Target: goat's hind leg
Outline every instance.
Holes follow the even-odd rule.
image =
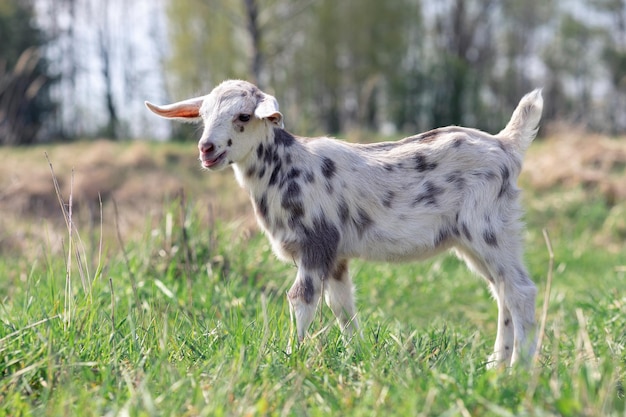
[[[503,283],[504,301],[511,314],[515,337],[511,361],[511,365],[517,362],[527,363],[531,358],[535,348],[535,311],[536,287],[529,277],[528,273],[522,264],[518,263],[504,271],[503,277]]]
[[[482,256],[487,268],[494,280],[492,290],[497,298],[502,315],[503,322],[499,323],[499,329],[503,324],[507,335],[512,325],[513,331],[513,347],[507,339],[504,348],[512,348],[509,354],[508,349],[506,357],[510,356],[510,361],[504,364],[512,365],[519,361],[525,362],[529,360],[535,349],[534,339],[536,287],[523,264],[521,246],[521,233],[517,230],[508,229],[498,234],[498,238],[488,242],[488,247],[483,247]]]
[[[501,364],[508,366],[511,362],[515,336],[511,313],[506,305],[503,292],[498,289],[502,287],[497,285],[493,282],[490,282],[490,289],[497,303],[498,309],[497,334],[494,348],[494,352],[489,358],[488,367],[495,367]]]
[[[487,366],[491,368],[495,367],[501,364],[509,365],[511,361],[514,342],[514,330],[512,320],[511,313],[507,307],[501,286],[497,285],[498,275],[491,272],[492,268],[480,257],[475,254],[472,250],[458,247],[457,253],[466,263],[469,268],[479,274],[488,282],[491,292],[497,303],[498,311],[497,334],[493,352],[489,357]]]
[[[476,270],[489,281],[491,290],[498,303],[498,328],[494,352],[490,359],[490,366],[496,366],[500,364],[511,365],[520,360],[528,360],[534,351],[534,341],[533,334],[535,322],[535,308],[536,286],[530,279],[521,260],[521,255],[510,251],[499,249],[508,247],[504,242],[498,247],[493,247],[488,250],[484,250],[483,257],[469,251],[460,251],[469,266]]]

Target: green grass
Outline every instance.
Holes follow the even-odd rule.
[[[126,242],[106,241],[101,251],[97,239],[84,244],[74,237],[72,247],[84,250],[79,261],[74,255],[68,287],[66,255],[53,253],[42,238],[43,256],[0,258],[0,396],[0,416],[36,415],[225,416],[256,415],[325,416],[329,415],[566,416],[626,416],[624,381],[626,362],[626,295],[624,289],[626,257],[623,251],[609,252],[593,242],[610,208],[588,200],[536,209],[529,200],[526,260],[540,292],[536,310],[540,316],[549,260],[541,229],[548,226],[555,252],[554,280],[539,365],[532,369],[486,370],[485,363],[495,337],[496,306],[482,282],[453,257],[443,255],[428,262],[394,265],[354,262],[352,266],[365,338],[345,345],[327,307],[320,310],[310,332],[314,335],[292,354],[284,352],[292,334],[285,294],[295,274],[295,266],[277,262],[262,234],[242,234],[233,224],[207,223],[201,208],[174,202],[165,206],[155,228],[148,227],[143,237]],[[81,276],[78,264],[89,270]]]

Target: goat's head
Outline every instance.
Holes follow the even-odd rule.
[[[212,170],[219,170],[232,163],[237,163],[245,159],[256,146],[259,140],[263,140],[269,134],[268,130],[276,126],[283,127],[282,116],[278,109],[278,103],[274,97],[264,93],[255,86],[245,81],[230,80],[222,83],[213,89],[209,95],[194,98],[163,106],[157,106],[148,102],[144,103],[152,111],[161,117],[191,122],[204,122],[204,130],[198,144],[199,152],[203,167]]]

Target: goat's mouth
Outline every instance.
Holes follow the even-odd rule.
[[[201,155],[200,159],[203,167],[209,169],[210,169],[218,165],[224,160],[226,153],[227,152],[222,152],[222,153],[218,155],[214,158],[210,158],[204,155]]]

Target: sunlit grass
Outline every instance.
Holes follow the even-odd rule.
[[[3,284],[0,339],[0,396],[5,415],[311,415],[624,415],[625,409],[623,386],[626,336],[623,324],[626,302],[622,287],[625,274],[614,269],[624,258],[610,256],[586,242],[573,242],[553,237],[557,254],[554,287],[543,350],[537,369],[485,370],[485,361],[495,337],[496,307],[481,282],[452,257],[440,257],[429,262],[394,266],[357,262],[353,265],[365,338],[345,344],[326,307],[318,314],[311,330],[313,336],[292,355],[285,352],[291,329],[285,293],[295,273],[294,266],[276,262],[263,235],[239,235],[237,228],[223,223],[202,224],[197,209],[174,202],[165,208],[161,221],[140,240],[124,243],[129,262],[110,250],[101,275],[91,277],[90,291],[85,293],[76,273],[72,294],[72,321],[66,322],[65,293],[66,263],[62,257],[48,257]],[[547,272],[546,247],[538,242],[528,247],[531,271],[541,290]],[[573,245],[585,245],[585,255],[575,257],[566,250]],[[13,268],[21,263],[3,259],[0,268]],[[131,274],[136,278],[137,295],[132,291]],[[538,381],[532,393],[527,390],[534,377]]]

